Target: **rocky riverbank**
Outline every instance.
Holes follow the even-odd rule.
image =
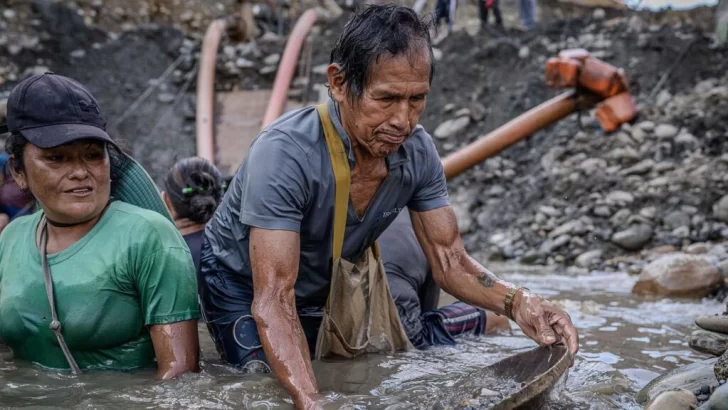
[[[455,180],[452,186],[452,197],[467,244],[473,248],[487,246],[494,257],[517,259],[524,263],[575,265],[579,268],[631,269],[630,259],[622,256],[647,248],[669,245],[679,248],[696,242],[721,241],[728,237],[726,211],[728,187],[728,159],[723,150],[728,124],[724,113],[728,105],[728,82],[726,53],[708,49],[708,40],[689,26],[641,28],[639,16],[604,21],[581,21],[580,33],[561,41],[542,35],[529,45],[500,41],[480,47],[470,38],[452,39],[443,45],[446,67],[459,67],[450,48],[469,41],[471,59],[480,63],[461,68],[468,71],[446,76],[444,88],[462,78],[487,79],[473,82],[471,90],[448,99],[449,103],[433,109],[425,124],[433,115],[443,120],[434,133],[443,154],[453,150],[513,116],[552,96],[543,86],[542,73],[544,59],[563,48],[584,47],[611,63],[624,68],[642,112],[638,120],[609,135],[602,132],[589,112],[567,119],[519,144]],[[667,72],[669,76],[659,89],[656,85]],[[686,57],[671,68],[676,59],[684,53]],[[499,86],[495,80],[500,75],[505,85]],[[509,74],[499,67],[510,67]]]
[[[728,237],[728,156],[723,149],[728,131],[728,52],[710,48],[705,10],[657,13],[576,9],[550,4],[540,29],[526,33],[510,30],[504,38],[464,28],[436,43],[436,75],[422,124],[433,134],[441,154],[446,155],[556,94],[544,86],[543,71],[546,59],[566,48],[582,47],[611,64],[624,68],[642,115],[613,134],[602,133],[590,112],[574,115],[520,143],[450,182],[451,195],[465,242],[472,251],[486,250],[490,258],[515,259],[523,263],[570,266],[572,274],[594,269],[639,271],[648,261],[640,250],[669,246],[682,251],[697,243],[719,243]],[[48,69],[80,79],[92,89],[107,112],[113,132],[124,140],[156,179],[179,157],[194,155],[194,86],[202,32],[209,19],[234,11],[235,1],[200,2],[94,0],[56,3],[45,0],[10,1],[0,15],[0,26],[6,30],[0,37],[0,94],[25,76]],[[218,90],[271,87],[285,39],[269,32],[251,43],[223,42],[218,63]],[[322,69],[328,61],[328,52],[346,18],[314,30],[311,80],[302,75],[292,93],[313,101],[319,98],[311,92],[325,83]]]

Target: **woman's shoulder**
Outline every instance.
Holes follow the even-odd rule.
[[[0,234],[0,238],[16,238],[20,235],[27,234],[34,231],[35,227],[39,221],[40,217],[40,211],[33,214],[21,216],[14,219],[2,230],[2,234]]]
[[[174,224],[165,216],[155,211],[149,210],[121,201],[115,201],[113,204],[114,208],[113,221],[112,225],[118,227],[123,227],[124,231],[131,232],[136,236],[150,242],[156,241],[165,247],[175,247],[183,245],[184,243]]]

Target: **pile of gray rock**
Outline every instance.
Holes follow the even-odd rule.
[[[582,118],[582,130],[572,133],[573,125],[567,120],[550,132],[557,140],[540,159],[540,169],[528,169],[512,159],[497,157],[487,161],[452,190],[452,202],[458,216],[461,232],[470,246],[488,246],[493,256],[539,264],[566,263],[582,268],[629,269],[630,265],[623,256],[646,248],[667,245],[680,249],[696,243],[728,240],[728,154],[722,153],[723,141],[728,135],[728,119],[723,115],[728,109],[728,76],[701,81],[692,90],[672,96],[664,92],[657,96],[658,103],[646,107],[639,121],[632,125],[626,124],[618,132],[606,135],[599,130],[590,118]],[[435,131],[468,126],[469,117],[457,115]],[[503,218],[511,222],[504,227]],[[707,127],[705,122],[715,122]]]
[[[624,69],[641,112],[639,118],[614,133],[604,134],[590,111],[575,114],[513,146],[449,182],[451,197],[465,244],[473,252],[486,248],[491,257],[518,261],[522,263],[571,266],[574,273],[592,269],[629,269],[633,263],[626,255],[667,244],[680,250],[694,243],[717,243],[728,238],[728,185],[728,157],[723,150],[728,124],[728,82],[726,58],[720,50],[711,50],[690,15],[682,15],[680,24],[634,12],[621,17],[577,18],[544,26],[535,34],[482,41],[482,34],[454,33],[437,45],[442,52],[422,123],[431,132],[442,156],[448,155],[556,94],[544,85],[543,72],[546,60],[566,48],[585,48],[595,56]],[[670,70],[669,81],[659,81],[687,46],[691,52]],[[530,56],[524,59],[519,56],[526,46]]]

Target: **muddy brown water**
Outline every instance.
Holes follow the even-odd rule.
[[[552,393],[548,408],[639,409],[634,397],[641,387],[664,371],[707,358],[688,349],[686,340],[693,327],[695,315],[721,312],[722,304],[712,300],[649,300],[632,296],[630,290],[636,278],[622,273],[597,273],[576,277],[554,274],[543,269],[513,265],[490,266],[504,278],[528,287],[558,302],[569,311],[581,334],[581,349],[567,378],[562,378]],[[272,377],[264,375],[244,375],[220,362],[206,330],[201,325],[200,334],[204,357],[203,371],[168,382],[154,382],[152,371],[128,373],[97,372],[74,376],[12,361],[10,352],[0,352],[0,408],[57,408],[90,409],[97,408],[152,409],[210,408],[217,409],[249,408],[253,409],[292,408],[290,400]],[[454,408],[465,399],[474,397],[484,388],[497,391],[508,383],[482,373],[483,368],[509,355],[532,349],[535,345],[518,330],[511,334],[462,339],[457,347],[444,347],[390,356],[373,356],[350,362],[316,363],[315,368],[320,387],[333,402],[328,408],[370,409],[439,409]]]

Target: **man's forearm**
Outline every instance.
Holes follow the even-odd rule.
[[[442,258],[445,262],[439,267],[440,273],[435,276],[440,287],[448,293],[460,300],[473,305],[484,308],[499,314],[504,314],[504,301],[507,294],[513,287],[513,285],[500,279],[480,264],[471,258],[464,252],[456,258]],[[514,305],[519,301],[515,300]]]
[[[313,371],[308,347],[305,335],[298,319],[295,309],[283,307],[278,303],[254,304],[253,315],[256,321],[264,352],[275,376],[292,397],[297,408],[303,409],[312,403],[313,397],[318,393],[318,389]]]

